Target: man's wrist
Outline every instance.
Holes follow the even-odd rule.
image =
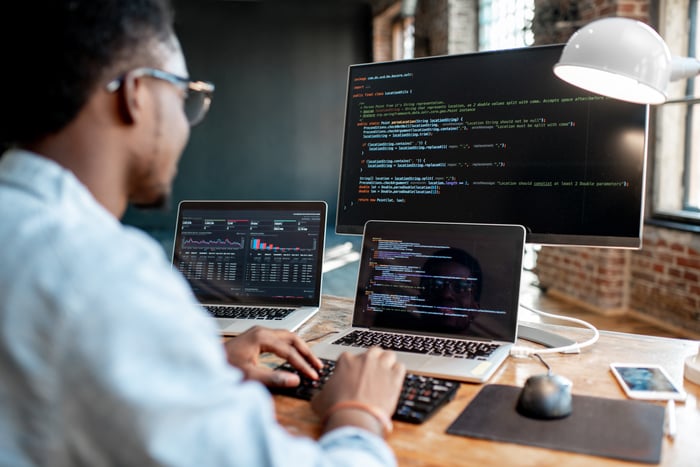
[[[326,412],[324,419],[325,430],[329,431],[340,426],[351,425],[368,430],[383,437],[387,437],[393,431],[393,426],[390,417],[382,410],[374,406],[357,401],[342,401],[330,407]]]

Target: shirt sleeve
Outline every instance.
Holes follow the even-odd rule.
[[[114,258],[102,258],[100,274],[75,277],[69,282],[81,285],[65,292],[72,311],[60,328],[56,346],[63,390],[59,419],[74,465],[259,466],[307,466],[358,465],[365,467],[396,465],[394,455],[384,441],[372,433],[350,427],[340,428],[324,435],[319,441],[292,435],[276,422],[272,398],[262,384],[242,380],[242,373],[227,363],[221,340],[212,321],[194,301],[183,279],[155,252],[143,247],[135,259],[128,252]]]

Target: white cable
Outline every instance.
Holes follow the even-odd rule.
[[[581,325],[592,330],[594,334],[591,338],[583,342],[553,348],[543,349],[519,346],[512,346],[510,354],[515,357],[526,357],[535,354],[547,354],[573,351],[577,351],[585,347],[593,345],[599,338],[599,332],[595,326],[583,320],[576,318],[552,314],[520,304],[521,307],[545,317],[573,322]]]

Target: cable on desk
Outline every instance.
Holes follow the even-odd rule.
[[[534,353],[533,355],[539,359],[542,364],[546,367],[548,375],[549,374],[553,373],[550,366],[539,353]]]
[[[593,331],[594,335],[589,339],[583,342],[564,346],[542,349],[519,346],[512,346],[510,354],[515,357],[526,357],[535,354],[546,354],[576,351],[594,344],[599,339],[599,332],[595,326],[581,319],[565,316],[552,314],[533,308],[523,304],[520,304],[521,307],[537,314],[545,317],[567,321],[579,324]]]

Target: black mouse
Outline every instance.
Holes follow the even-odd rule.
[[[526,381],[521,391],[517,402],[516,409],[520,414],[530,418],[541,419],[558,419],[566,417],[572,413],[572,396],[571,389],[572,385],[571,381],[562,376],[549,373],[529,377]]]

